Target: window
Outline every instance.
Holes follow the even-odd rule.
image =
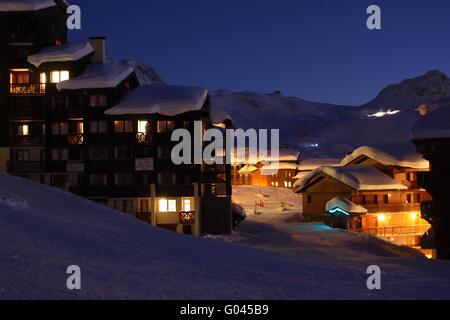
[[[90,185],[96,187],[108,186],[107,185],[107,174],[91,174],[90,177]]]
[[[174,121],[158,121],[157,124],[157,132],[160,133],[168,133],[173,131],[175,127],[175,125]]]
[[[191,208],[192,210],[191,205],[191,199],[185,199],[187,198],[183,199],[183,211],[192,211]]]
[[[158,158],[161,159],[167,159],[165,160],[171,159],[171,148],[169,147],[158,147]]]
[[[89,106],[92,107],[107,107],[107,96],[104,94],[93,94],[89,96]]]
[[[47,82],[47,80],[46,73],[40,73],[40,83],[42,84],[46,84]]]
[[[146,186],[150,185],[150,179],[149,174],[143,173],[141,174],[137,174],[136,177],[136,185],[141,186]]]
[[[131,159],[133,156],[133,151],[132,147],[116,147],[115,150],[115,158],[120,160]]]
[[[50,74],[50,82],[53,83],[59,83],[63,81],[69,80],[70,76],[69,75],[69,71],[65,70],[61,71],[52,71]]]
[[[28,71],[12,72],[10,74],[10,84],[29,84],[29,74],[28,69],[23,69]]]
[[[69,125],[69,130],[71,133],[75,133],[82,134],[84,133],[84,123],[79,121],[75,122],[70,122]]]
[[[28,150],[15,150],[14,153],[14,160],[17,161],[29,161],[30,159],[30,151]]]
[[[105,121],[91,121],[90,124],[90,132],[93,133],[107,133],[107,122]]]
[[[133,200],[115,200],[114,203],[114,208],[119,211],[126,212],[128,213],[133,212]]]
[[[389,195],[383,195],[383,200],[384,204],[388,204],[389,202]]]
[[[416,203],[421,203],[421,197],[420,193],[418,193],[414,196],[416,197],[415,201],[416,199]]]
[[[132,121],[127,120],[125,121],[114,121],[114,132],[119,133],[132,133],[133,131],[133,125]]]
[[[132,174],[130,173],[121,173],[119,174],[115,174],[115,185],[118,186],[129,186],[133,185],[133,181]]]
[[[158,184],[163,185],[175,185],[176,182],[175,175],[174,173],[158,173]]]
[[[362,201],[361,199],[362,203],[362,204],[366,204],[366,195],[362,195]]]
[[[176,200],[174,199],[160,199],[159,202],[159,211],[162,212],[177,212],[176,204]]]
[[[378,195],[374,195],[373,200],[373,204],[378,204]]]
[[[21,136],[28,136],[29,134],[29,125],[25,125],[27,124],[23,125],[19,125],[18,128],[18,135]]]
[[[52,126],[52,134],[55,135],[67,135],[68,133],[68,123],[62,122],[60,123],[53,123]]]
[[[145,120],[138,120],[138,133],[145,133],[149,132],[149,127],[148,129],[149,123],[149,122]]]
[[[53,109],[58,108],[68,108],[69,106],[69,99],[68,97],[56,96],[57,97],[52,97],[51,101],[52,107]]]
[[[411,203],[412,203],[412,195],[411,194],[407,194],[406,197],[407,198],[406,201],[408,204]]]
[[[312,195],[307,195],[307,203],[310,204],[312,203]]]
[[[406,173],[406,181],[412,181],[411,177],[411,173]]]
[[[90,156],[91,160],[107,160],[108,158],[108,148],[104,147],[94,147],[90,149]]]
[[[51,152],[51,157],[52,161],[67,161],[68,159],[68,149],[53,149]]]

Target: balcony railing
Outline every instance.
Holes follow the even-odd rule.
[[[361,204],[363,207],[367,209],[369,213],[377,213],[398,212],[420,211],[420,203],[393,203],[385,204],[382,203],[378,204]]]
[[[354,230],[354,231],[367,234],[381,236],[389,236],[412,235],[422,235],[430,229],[430,225],[425,224],[423,225],[401,226],[390,226],[373,228],[359,229]]]
[[[13,95],[42,95],[46,93],[46,85],[44,84],[11,84],[10,87],[10,94]]]
[[[8,172],[17,174],[18,173],[31,173],[44,172],[45,170],[45,164],[44,162],[36,161],[15,161],[13,162],[8,162]]]
[[[152,144],[153,142],[153,141],[150,134],[141,132],[140,132],[136,134],[136,139],[137,143],[142,144]]]
[[[30,135],[26,135],[22,136],[11,136],[11,144],[15,146],[18,145],[24,145],[22,146],[29,145],[43,145],[44,143],[44,136]]]
[[[180,224],[185,225],[191,225],[195,223],[195,212],[193,211],[183,211],[179,213],[179,220]]]
[[[69,145],[82,145],[84,141],[84,137],[82,133],[69,133],[67,137]]]

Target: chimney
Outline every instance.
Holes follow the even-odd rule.
[[[106,37],[91,37],[89,41],[95,52],[91,60],[92,65],[93,64],[103,64],[105,63]]]

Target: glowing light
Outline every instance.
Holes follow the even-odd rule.
[[[400,110],[392,110],[390,109],[386,111],[382,110],[381,110],[375,113],[371,114],[368,115],[369,118],[373,117],[378,118],[383,117],[387,115],[393,115],[397,114],[402,111]]]
[[[330,214],[334,214],[341,213],[345,215],[349,216],[349,214],[343,210],[337,207],[335,208],[334,208],[330,210],[329,211]]]
[[[383,214],[379,214],[378,217],[377,216],[379,222],[384,222],[386,220],[386,216]]]
[[[417,213],[414,212],[410,214],[410,216],[411,220],[415,221],[417,218]]]

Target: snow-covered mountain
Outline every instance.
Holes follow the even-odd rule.
[[[164,81],[161,76],[157,73],[155,69],[147,65],[138,62],[133,60],[123,60],[118,63],[124,65],[134,68],[139,82],[141,86],[145,85],[154,84],[164,84]]]
[[[229,114],[233,119],[236,127],[243,128],[280,128],[281,143],[299,148],[302,152],[302,156],[323,156],[340,157],[352,149],[361,145],[403,144],[410,143],[409,131],[420,116],[416,109],[425,102],[429,108],[433,109],[450,103],[450,80],[442,71],[434,70],[413,79],[407,79],[398,84],[389,86],[382,90],[377,98],[361,106],[343,106],[313,102],[294,97],[285,97],[279,92],[264,94],[252,92],[232,92],[223,90],[211,92],[211,101]],[[384,112],[390,110],[399,110],[389,114]]]
[[[432,70],[423,75],[410,79],[403,80],[400,83],[388,86],[381,91],[376,98],[361,107],[367,108],[386,109],[400,109],[415,108],[424,103],[432,103],[436,101],[448,98],[450,101],[450,80],[446,74],[438,70]]]

